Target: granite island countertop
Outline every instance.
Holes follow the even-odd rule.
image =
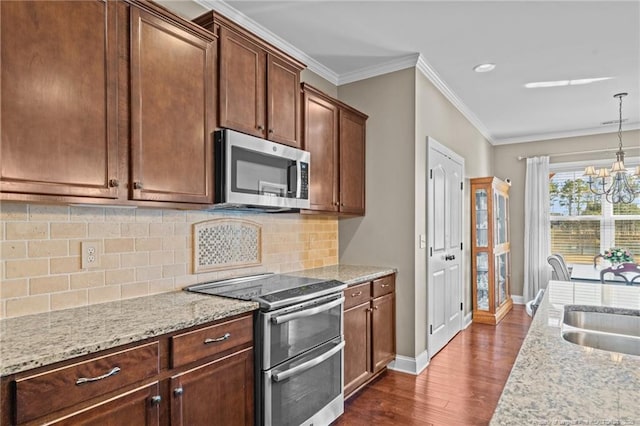
[[[640,310],[640,287],[602,284],[552,281],[532,322],[491,420],[490,425],[537,425],[546,424],[623,425],[640,424],[640,357],[590,348],[567,342],[561,336],[563,305],[588,305]]]

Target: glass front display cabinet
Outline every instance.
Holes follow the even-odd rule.
[[[510,259],[509,210],[509,184],[495,177],[487,177],[471,179],[471,211],[472,245],[471,250],[472,270],[473,306],[473,322],[496,325],[511,309],[513,304],[510,294],[510,276],[511,272]]]

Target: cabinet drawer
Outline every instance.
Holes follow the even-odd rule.
[[[345,301],[344,304],[344,309],[347,309],[365,302],[369,301],[371,297],[371,282],[366,282],[368,283],[361,284],[347,288],[344,292]]]
[[[172,337],[172,367],[175,368],[203,358],[217,354],[243,344],[251,343],[253,339],[253,323],[251,315],[242,318],[207,327],[193,331],[177,335]]]
[[[376,298],[383,295],[391,293],[395,290],[395,275],[389,275],[373,281],[373,297]]]
[[[148,344],[75,364],[21,379],[16,381],[16,419],[18,424],[36,419],[42,416],[93,398],[156,375],[159,371],[158,342]]]

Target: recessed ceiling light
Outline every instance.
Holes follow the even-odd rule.
[[[491,63],[485,63],[477,65],[472,69],[476,72],[481,73],[485,72],[489,72],[495,69],[495,64]]]
[[[543,88],[564,86],[575,85],[583,85],[606,80],[612,79],[612,77],[602,77],[600,78],[591,78],[581,79],[565,80],[553,81],[533,82],[525,84],[525,88]]]

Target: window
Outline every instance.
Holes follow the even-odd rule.
[[[640,197],[636,198],[632,204],[612,204],[606,201],[604,197],[595,195],[590,191],[587,178],[583,176],[584,165],[577,163],[567,163],[563,164],[551,164],[550,186],[551,253],[561,253],[568,263],[592,263],[594,256],[613,246],[628,248],[635,256],[636,260],[640,260]],[[635,162],[630,162],[628,168]]]

